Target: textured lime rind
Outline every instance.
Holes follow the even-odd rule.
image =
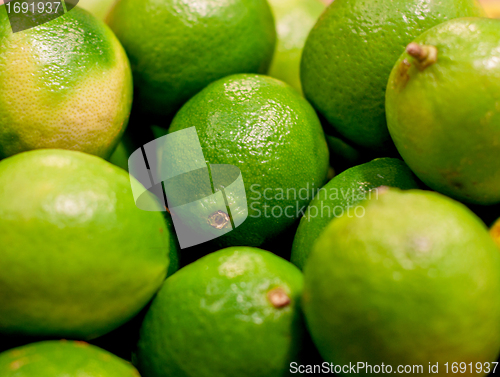
[[[151,377],[175,376],[180,377],[270,377],[285,375],[291,361],[295,360],[302,341],[304,329],[298,301],[302,290],[302,274],[295,266],[270,252],[248,247],[233,247],[210,254],[183,268],[167,279],[151,306],[142,325],[137,354],[139,369],[144,376]],[[285,293],[289,300],[284,306],[273,305],[268,293],[277,289]]]
[[[40,150],[19,154],[0,162],[0,277],[0,334],[63,337],[85,339],[96,337],[114,329],[134,316],[151,298],[162,283],[168,267],[169,245],[172,237],[160,212],[148,212],[140,210],[135,206],[128,173],[97,157],[77,152],[58,150]],[[159,206],[151,196],[151,205]]]

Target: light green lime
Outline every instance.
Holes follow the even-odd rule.
[[[130,179],[126,172],[97,157],[78,152],[59,150],[39,150],[19,154],[0,162],[0,263],[0,334],[63,337],[86,339],[96,337],[114,329],[131,318],[142,309],[161,285],[167,273],[172,236],[160,212],[142,211],[136,207],[132,193]],[[152,197],[144,197],[150,206],[161,209]]]
[[[305,96],[320,113],[326,118],[330,125],[342,135],[356,144],[379,152],[385,152],[393,147],[386,125],[384,95],[390,73],[394,63],[410,42],[424,31],[447,20],[459,17],[478,16],[483,13],[476,0],[335,0],[321,16],[311,31],[305,45],[301,65],[301,78]]]
[[[166,376],[185,377],[274,377],[286,375],[290,362],[295,360],[302,342],[304,329],[299,304],[299,298],[302,291],[302,274],[295,266],[270,252],[248,247],[233,247],[210,254],[183,268],[166,280],[146,315],[141,330],[137,356],[139,369],[144,377],[162,377]]]
[[[429,30],[414,41],[396,63],[390,77],[387,89],[387,118],[389,130],[399,152],[409,166],[422,181],[435,190],[464,202],[487,205],[500,203],[500,84],[500,20],[481,18],[468,18],[449,21]]]
[[[111,155],[127,125],[132,101],[132,78],[129,62],[124,50],[110,29],[101,21],[83,10],[76,8],[52,21],[24,31],[12,33],[5,6],[0,6],[0,88],[0,159],[25,151],[44,148],[68,149],[85,152],[107,158]]]
[[[452,363],[473,363],[473,368],[467,367],[461,374],[467,376],[487,375],[488,366],[492,370],[500,348],[500,254],[482,222],[465,206],[435,192],[412,190],[403,192],[396,189],[388,189],[382,194],[364,203],[364,216],[350,217],[346,215],[331,221],[316,243],[304,271],[305,288],[302,300],[308,326],[315,343],[325,360],[341,366],[361,362],[374,366],[386,365],[393,369],[387,373],[398,373],[398,366],[422,366],[421,374],[443,376],[451,374]],[[431,374],[427,368],[439,362],[439,373]],[[370,376],[369,370],[365,369],[358,374]],[[483,367],[476,373],[476,362]],[[445,362],[449,368],[446,374]]]
[[[64,341],[48,341],[31,344],[10,350],[0,354],[0,376],[5,377],[126,377],[141,377],[136,369],[128,363],[114,355],[97,347],[82,342]]]
[[[367,163],[350,168],[334,178],[318,191],[308,207],[304,216],[302,217],[294,239],[291,256],[291,261],[302,270],[312,249],[315,242],[323,230],[332,220],[345,214],[349,216],[355,216],[360,213],[362,208],[357,208],[361,202],[369,198],[377,198],[379,186],[394,187],[402,189],[413,189],[418,187],[415,177],[405,163],[398,159],[392,158],[380,158]]]

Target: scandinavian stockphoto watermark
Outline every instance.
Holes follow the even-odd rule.
[[[18,32],[32,28],[53,20],[61,16],[70,11],[78,4],[79,0],[0,0],[0,5],[4,4],[5,9],[7,13],[13,33]]]

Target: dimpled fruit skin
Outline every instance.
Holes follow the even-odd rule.
[[[401,63],[404,58],[411,64],[414,60],[405,52],[397,62],[388,83],[386,104],[389,131],[402,157],[419,178],[434,190],[462,201],[478,204],[500,204],[500,20],[467,18],[448,22],[433,28],[416,39],[416,43],[436,46],[438,50],[437,62],[421,71],[412,65],[405,75],[400,74]]]
[[[54,20],[31,29],[12,34],[6,10],[0,7],[0,159],[28,150],[44,148],[55,148],[77,150],[106,158],[111,155],[127,125],[132,99],[132,78],[129,63],[123,48],[107,26],[83,10],[76,8]]]
[[[272,14],[266,0],[169,0],[162,1],[151,0],[119,0],[114,6],[107,18],[108,23],[115,32],[125,48],[131,62],[136,88],[135,101],[142,112],[164,120],[164,116],[172,116],[186,101],[211,82],[234,73],[265,73],[269,66],[274,49],[276,35]]]
[[[78,152],[59,150],[37,150],[16,155],[0,162],[0,277],[0,333],[85,339],[96,337],[114,329],[131,318],[146,304],[161,285],[168,267],[169,234],[161,213],[141,211],[135,205],[128,173],[97,157]]]
[[[302,290],[302,274],[294,265],[269,252],[251,247],[233,247],[212,253],[185,267],[167,279],[151,306],[142,325],[137,354],[139,369],[143,377],[161,377],[165,376],[188,377],[265,377],[283,376],[294,359],[302,341],[303,329],[302,315],[299,308],[299,300]],[[292,301],[284,307],[274,307],[268,299],[268,292],[280,287]]]
[[[168,132],[173,132],[195,126],[202,146],[205,158],[211,164],[230,164],[240,168],[245,186],[248,206],[248,217],[239,227],[216,240],[220,245],[227,246],[240,245],[259,246],[265,241],[277,236],[296,220],[299,215],[297,209],[307,205],[312,198],[311,187],[321,187],[325,182],[328,169],[329,152],[321,125],[313,109],[299,93],[288,85],[276,79],[259,75],[242,74],[228,77],[214,82],[193,98],[177,113]],[[288,209],[288,216],[284,215],[284,209],[289,206],[293,207]],[[299,189],[303,189],[302,195],[303,201],[299,196]],[[308,186],[309,190],[308,199],[305,194]],[[178,153],[187,153],[183,148]],[[285,191],[281,198],[280,190]]]
[[[274,15],[277,32],[276,48],[268,74],[273,77],[282,80],[302,92],[300,77],[300,62],[304,45],[308,35],[311,29],[320,15],[325,10],[325,5],[319,0],[268,0]]]
[[[340,174],[327,183],[311,202],[305,214],[301,219],[294,240],[292,248],[291,261],[302,270],[316,240],[332,218],[340,217],[350,207],[354,216],[355,207],[362,201],[369,198],[378,196],[377,191],[372,191],[380,186],[393,187],[404,189],[413,189],[418,187],[415,177],[405,163],[398,159],[392,158],[381,158],[349,169]]]
[[[0,354],[0,376],[5,377],[100,377],[141,377],[133,366],[109,352],[83,342],[65,341],[44,341],[13,349]]]
[[[301,70],[301,78],[305,96],[333,127],[345,137],[359,145],[376,150],[381,150],[392,147],[385,120],[384,97],[387,81],[393,65],[408,43],[424,31],[451,18],[482,15],[482,11],[474,0],[335,0],[319,19],[309,35],[304,48]]]
[[[491,362],[497,359],[500,346],[500,255],[484,224],[464,206],[435,192],[412,190],[402,192],[396,189],[389,189],[376,199],[365,202],[366,214],[360,218],[341,217],[330,223],[316,243],[304,271],[304,284],[303,305],[309,330],[321,354],[327,361],[342,365],[362,360],[372,365],[392,365],[394,372],[398,365],[423,365],[425,371],[428,365],[439,362],[439,375],[445,375],[444,362]]]

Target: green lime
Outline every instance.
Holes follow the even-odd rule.
[[[22,152],[35,149],[55,148],[75,150],[97,155],[106,158],[113,152],[127,124],[132,100],[132,78],[128,59],[118,40],[105,24],[83,10],[76,8],[54,20],[28,30],[13,33],[4,7],[0,7],[0,110],[0,159]]]
[[[162,377],[166,376],[185,377],[266,377],[283,376],[296,356],[302,342],[304,330],[299,303],[302,287],[302,274],[295,266],[270,252],[250,247],[233,247],[210,254],[183,268],[166,280],[147,313],[141,329],[137,357],[139,370],[145,377]]]
[[[78,4],[81,8],[85,9],[96,17],[103,20],[108,13],[112,6],[115,0],[80,0]]]
[[[49,341],[34,343],[7,351],[0,355],[0,376],[5,377],[111,377],[141,377],[136,369],[128,363],[107,351],[80,341]]]
[[[135,102],[142,113],[164,120],[164,116],[172,116],[185,102],[211,82],[234,73],[265,73],[271,61],[275,43],[275,31],[272,13],[266,0],[202,0],[194,1],[172,0],[159,1],[155,0],[119,0],[114,6],[107,18],[109,24],[119,38],[126,50],[131,62],[136,90]]]
[[[259,246],[283,232],[300,217],[302,208],[308,204],[316,190],[325,183],[328,170],[328,149],[320,123],[312,107],[296,90],[279,80],[259,75],[242,74],[230,76],[214,82],[194,97],[178,112],[171,125],[169,134],[195,126],[202,147],[205,159],[208,163],[233,165],[240,169],[246,192],[239,197],[227,196],[228,204],[243,207],[225,214],[225,219],[221,224],[211,221],[216,214],[211,211],[211,193],[200,195],[199,205],[191,208],[191,212],[181,215],[190,222],[193,232],[205,232],[225,236],[217,239],[218,245],[229,246],[236,245]],[[184,188],[176,191],[186,194],[179,200],[186,203],[194,200],[188,196],[202,184],[201,178],[187,181]],[[172,149],[169,153],[191,160],[196,158],[182,145],[176,150]],[[238,223],[245,221],[234,230],[226,234],[230,221]],[[235,179],[226,179],[230,183]]]
[[[96,337],[114,329],[134,316],[152,297],[164,280],[169,262],[168,255],[172,237],[160,212],[149,212],[138,209],[135,204],[129,176],[126,172],[97,157],[78,152],[59,150],[37,150],[16,155],[0,162],[0,323],[0,334],[81,338],[86,339]],[[152,208],[160,208],[152,197],[145,197]]]
[[[388,78],[394,63],[404,50],[405,46],[424,31],[440,23],[452,18],[481,15],[482,11],[475,0],[335,0],[321,16],[309,35],[304,49],[301,70],[302,85],[306,97],[339,133],[356,144],[381,152],[393,147],[387,130],[384,103],[384,95]]]
[[[277,32],[276,48],[271,65],[268,72],[270,76],[280,79],[302,92],[300,77],[300,62],[304,45],[308,35],[311,29],[320,15],[325,10],[325,6],[320,0],[268,0],[274,15]]]
[[[358,371],[362,375],[373,375],[366,366],[386,366],[385,373],[403,373],[399,366],[422,367],[411,372],[427,375],[448,376],[452,374],[452,363],[468,366],[462,374],[468,376],[485,375],[492,370],[500,349],[500,254],[482,222],[465,206],[435,192],[412,190],[402,192],[396,189],[387,189],[383,194],[364,203],[364,216],[343,216],[330,222],[317,241],[305,267],[303,303],[307,323],[315,343],[325,360],[341,366],[362,362],[365,368]],[[428,367],[439,363],[439,373],[431,374]],[[480,372],[475,369],[478,363],[481,367]],[[448,373],[444,364],[448,362]]]
[[[305,214],[301,219],[294,240],[292,248],[291,261],[302,270],[315,242],[323,230],[333,218],[341,217],[344,213],[348,216],[356,216],[357,212],[362,210],[357,208],[361,202],[369,198],[377,198],[379,186],[394,187],[402,189],[408,189],[419,188],[411,171],[402,160],[391,158],[380,158],[367,163],[350,168],[334,178],[319,190],[309,205]]]
[[[500,20],[481,18],[468,18],[449,21],[427,31],[407,47],[407,51],[398,60],[391,74],[387,89],[387,117],[389,130],[399,152],[409,166],[422,181],[435,190],[462,201],[477,204],[489,204],[500,203],[500,120]]]

